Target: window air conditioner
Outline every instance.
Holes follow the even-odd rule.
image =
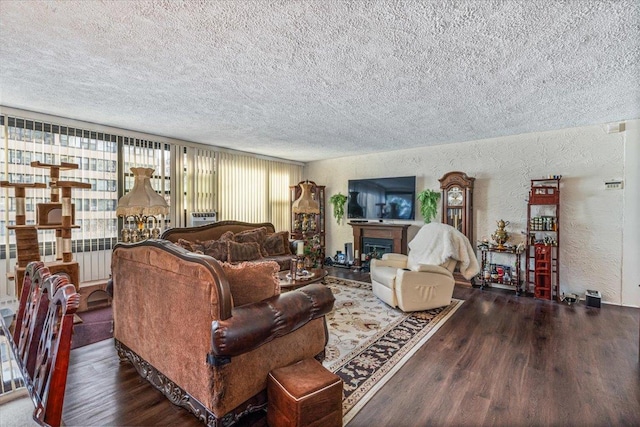
[[[216,212],[201,212],[197,213],[191,213],[191,221],[190,226],[200,226],[216,222]]]

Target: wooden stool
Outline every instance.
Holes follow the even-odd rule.
[[[339,377],[326,369],[316,359],[306,359],[292,365],[276,369],[269,373],[267,386],[268,398],[267,422],[270,427],[291,426],[299,427],[306,426],[342,426],[342,398],[343,382]]]

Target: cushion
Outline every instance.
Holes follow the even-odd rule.
[[[227,243],[227,260],[230,262],[236,262],[257,260],[263,258],[260,246],[257,242],[253,242],[241,243],[229,240],[225,243]]]
[[[226,261],[228,258],[228,248],[227,241],[221,240],[211,240],[209,241],[203,242],[204,250],[204,254],[208,255],[220,261]]]
[[[232,264],[225,262],[221,264],[229,283],[231,293],[233,298],[234,306],[238,306],[261,301],[272,296],[280,294],[280,286],[277,274],[279,269],[277,263],[270,261],[259,261],[257,262],[245,262],[237,264]]]
[[[179,246],[191,252],[204,253],[204,247],[203,245],[199,243],[193,242],[183,239],[177,239],[179,240],[175,243]]]
[[[234,233],[231,231],[227,231],[221,235],[218,240],[223,240],[225,241],[234,239]]]
[[[288,241],[289,231],[281,231],[283,232],[278,232],[267,235],[265,239],[263,244],[263,248],[268,252],[268,256],[276,256],[290,254],[288,247],[289,246]]]
[[[228,258],[228,248],[227,241],[232,240],[234,236],[234,233],[230,231],[226,231],[218,240],[210,240],[201,242],[197,240],[197,244],[203,245],[203,253],[212,257],[220,261],[226,261]]]
[[[266,237],[267,233],[266,227],[262,227],[242,232],[234,235],[234,240],[239,243],[257,242],[259,245],[262,256],[267,256],[269,255],[263,247],[264,241]]]
[[[371,271],[371,280],[375,281],[385,286],[390,289],[395,289],[395,282],[398,268],[394,267],[377,267]]]

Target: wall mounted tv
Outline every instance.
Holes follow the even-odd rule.
[[[348,180],[348,189],[349,193],[347,205],[347,216],[351,219],[365,219],[369,220],[392,219],[414,220],[415,216],[416,176],[377,178],[352,180]]]

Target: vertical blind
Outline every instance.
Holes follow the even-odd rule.
[[[302,175],[302,166],[227,152],[220,152],[218,162],[219,170],[218,189],[219,219],[237,220],[248,222],[272,222],[277,230],[288,230],[290,220],[289,197],[289,186],[297,184],[300,180]]]
[[[177,179],[171,179],[170,190],[172,202],[170,209],[171,223],[172,227],[183,227],[190,226],[190,213],[216,212],[217,208],[216,185],[217,151],[211,149],[201,148],[172,144],[171,149],[172,160],[170,174]]]

